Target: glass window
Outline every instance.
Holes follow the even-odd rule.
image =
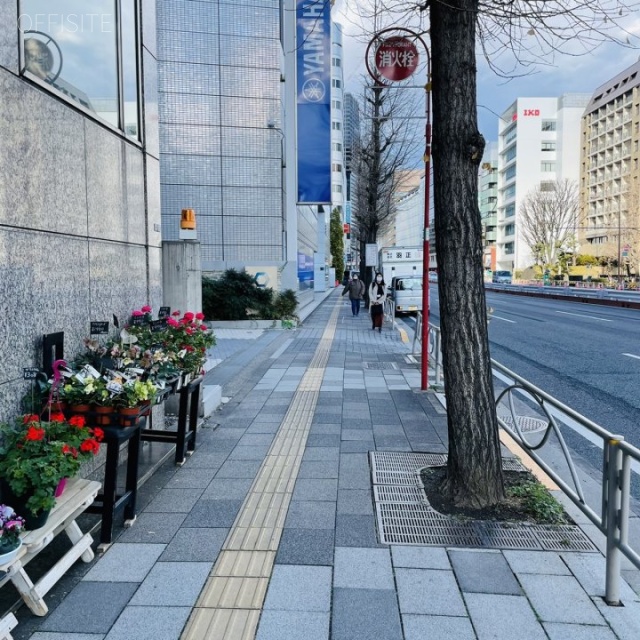
[[[342,165],[339,163],[333,163],[332,166],[332,171],[337,172],[342,172]]]
[[[513,223],[505,226],[504,232],[506,236],[513,235],[515,231],[515,226]]]
[[[342,145],[343,144],[334,142],[333,144],[332,142],[332,148],[334,151],[341,152],[342,150]]]
[[[333,121],[332,124],[332,130],[336,130],[337,131],[341,130],[341,123],[339,122]]]
[[[505,207],[505,210],[504,217],[507,218],[512,216],[515,215],[515,203],[511,203]]]
[[[332,100],[332,108],[339,110],[342,109],[342,104],[340,100]]]
[[[541,171],[544,172],[554,172],[556,167],[556,162],[544,161],[542,162],[541,163]]]
[[[92,0],[91,4],[83,0],[20,0],[19,28],[21,33],[23,53],[22,73],[26,76],[48,85],[59,95],[91,112],[104,121],[124,131],[131,137],[140,139],[139,100],[137,0]]]
[[[341,59],[337,57],[333,57],[332,60],[332,66],[337,67],[341,67]]]
[[[510,180],[516,177],[516,164],[513,164],[513,165],[509,167],[505,170],[504,177],[505,180]]]
[[[504,192],[504,198],[507,199],[514,198],[515,196],[516,189],[515,185],[511,185],[505,189]]]
[[[556,149],[556,143],[554,142],[542,142],[541,145],[541,150],[544,151],[555,151]]]
[[[544,131],[556,131],[556,121],[550,120],[543,120],[541,126],[541,130]]]
[[[517,147],[518,146],[514,145],[508,149],[504,154],[505,158],[505,162],[508,162],[512,160],[516,157],[517,151]]]
[[[342,84],[340,80],[338,79],[332,79],[332,87],[335,88],[341,88]]]

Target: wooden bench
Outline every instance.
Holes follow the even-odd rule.
[[[10,632],[17,626],[17,620],[13,614],[10,613],[4,617],[0,619],[0,640],[14,640]]]
[[[95,557],[91,547],[93,540],[90,534],[83,534],[76,522],[76,518],[86,510],[94,500],[101,486],[99,482],[75,478],[68,481],[65,491],[58,499],[46,523],[42,528],[22,534],[23,544],[17,556],[7,564],[0,566],[0,587],[10,581],[12,582],[29,608],[35,615],[42,616],[47,614],[48,608],[43,598],[79,557],[85,562],[89,562]],[[73,545],[70,550],[34,584],[25,570],[26,565],[55,538],[63,530]],[[0,620],[0,640],[10,639],[11,621],[9,616]]]

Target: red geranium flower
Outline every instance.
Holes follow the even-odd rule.
[[[52,414],[51,413],[50,421],[60,423],[65,422],[66,418],[62,412],[57,412]]]
[[[205,331],[207,331],[207,327],[205,325],[201,325],[199,326],[200,330]]]
[[[23,418],[23,424],[28,424],[39,423],[40,420],[38,415],[34,414],[29,414],[31,415],[25,415]]]
[[[171,313],[172,316],[176,317],[180,316],[181,312],[178,310],[175,311]]]
[[[102,441],[104,437],[104,432],[102,428],[96,427],[97,428],[93,428],[92,433],[97,441]]]
[[[84,417],[80,415],[73,415],[69,420],[69,424],[76,427],[81,428],[85,426],[86,422]]]
[[[72,458],[77,458],[78,454],[77,448],[69,446],[68,444],[64,444],[62,448],[63,455],[64,454],[71,454]]]
[[[205,317],[204,313],[200,312],[195,315],[195,317],[196,319],[201,321],[205,319]]]
[[[45,435],[45,430],[42,428],[36,427],[32,425],[28,428],[25,439],[28,441],[39,441],[44,439]]]
[[[193,321],[194,317],[195,317],[193,313],[191,312],[187,312],[186,314],[185,312],[183,319],[185,322],[189,322]]]
[[[84,452],[90,452],[94,454],[94,455],[98,453],[99,449],[99,445],[98,441],[92,438],[87,438],[80,446],[80,450]]]
[[[134,317],[144,316],[142,315],[144,315],[143,311],[139,310],[134,310],[131,315]]]
[[[152,311],[152,307],[148,305],[146,305],[142,307],[141,310],[143,313],[149,313]]]

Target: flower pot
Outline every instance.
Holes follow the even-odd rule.
[[[137,425],[139,420],[140,414],[140,407],[123,407],[119,409],[119,422],[121,426],[125,427],[129,427]]]
[[[0,566],[5,565],[13,561],[18,554],[23,544],[21,538],[15,544],[11,545],[6,545],[4,546],[0,544]]]
[[[51,510],[46,510],[35,513],[27,509],[26,504],[31,496],[30,494],[25,494],[18,496],[14,493],[7,482],[1,480],[0,485],[2,493],[2,501],[13,508],[16,514],[24,518],[25,522],[24,530],[34,530],[40,528],[45,525]]]
[[[96,425],[104,426],[108,426],[114,423],[114,418],[115,408],[112,406],[95,406],[94,409],[95,416],[94,421]]]
[[[151,412],[151,402],[152,401],[149,400],[142,402],[141,405],[143,408],[141,414],[141,416],[149,416]]]
[[[91,409],[90,405],[86,404],[77,404],[75,405],[69,405],[69,409],[72,415],[89,413],[90,409]]]
[[[66,487],[67,482],[68,478],[64,477],[66,478],[61,478],[55,490],[54,495],[55,498],[59,498],[63,493]]]

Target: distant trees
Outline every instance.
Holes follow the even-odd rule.
[[[562,263],[566,261],[567,254],[575,254],[579,206],[578,186],[575,182],[566,179],[540,185],[526,195],[519,209],[519,222],[523,239],[531,251],[535,261],[542,269],[553,268],[563,271]]]
[[[332,265],[335,269],[336,273],[336,279],[342,281],[344,270],[344,238],[342,218],[340,209],[336,207],[332,210],[330,218],[330,250],[332,261]]]

